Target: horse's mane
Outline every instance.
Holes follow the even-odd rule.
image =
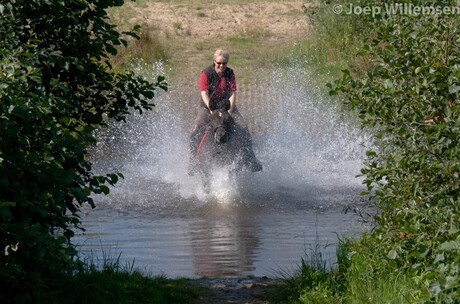
[[[223,119],[223,122],[222,122],[226,127],[230,126],[231,127],[235,125],[235,121],[234,119],[227,110],[221,108],[213,111],[210,118],[211,122],[211,123],[216,119]],[[221,117],[224,116],[223,118]]]

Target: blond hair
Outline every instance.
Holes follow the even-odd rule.
[[[219,57],[224,57],[228,62],[229,58],[229,53],[226,51],[222,49],[217,49],[215,52],[213,57],[214,61]]]

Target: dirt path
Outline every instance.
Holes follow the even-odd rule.
[[[283,282],[280,280],[263,277],[261,278],[250,278],[228,279],[199,279],[193,282],[196,284],[209,288],[213,291],[208,295],[199,300],[199,304],[219,304],[227,303],[250,304],[265,304],[269,303],[267,293],[269,289]]]

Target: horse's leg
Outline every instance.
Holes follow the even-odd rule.
[[[196,117],[194,124],[194,128],[190,136],[189,143],[189,166],[187,170],[188,175],[192,176],[198,172],[198,165],[197,154],[200,142],[203,138],[206,131],[206,126],[209,122],[209,112],[207,109],[199,107],[197,118]]]
[[[193,176],[197,172],[198,162],[196,155],[197,153],[199,142],[199,135],[201,131],[200,129],[195,129],[192,133],[189,140],[189,165],[187,169],[187,171],[188,175]]]
[[[209,176],[206,176],[203,180],[203,189],[206,194],[209,194],[211,190],[211,186]]]
[[[209,194],[211,189],[211,182],[210,175],[209,171],[202,167],[201,169],[200,167],[200,172],[203,188],[204,192],[207,194]]]
[[[248,167],[251,172],[257,172],[262,170],[262,166],[257,159],[253,151],[252,144],[252,139],[248,129],[237,125],[235,130],[238,135],[239,147],[242,159],[242,166]]]

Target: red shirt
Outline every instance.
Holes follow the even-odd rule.
[[[226,89],[225,78],[223,75],[221,75],[218,82],[217,87],[212,97],[215,98],[223,97],[225,94]],[[200,92],[203,91],[208,91],[210,85],[207,77],[205,73],[203,71],[200,76],[199,83]],[[229,88],[231,93],[235,92],[236,90],[236,81],[234,73],[232,77],[230,80],[230,84]]]

